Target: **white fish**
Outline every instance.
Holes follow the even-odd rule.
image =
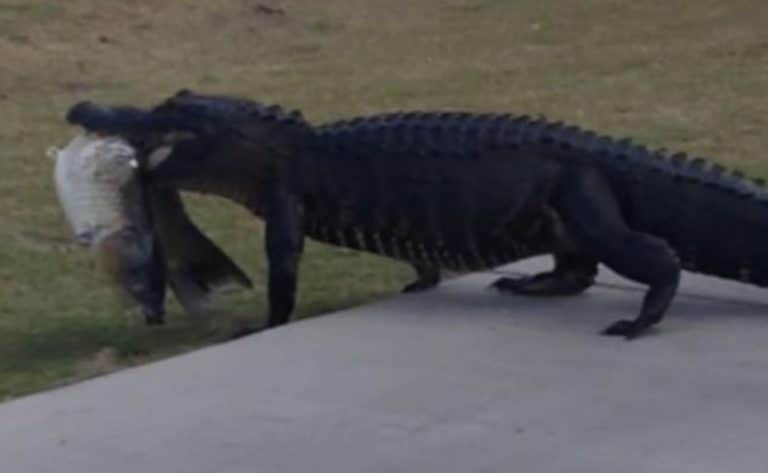
[[[97,251],[115,283],[140,305],[148,324],[162,323],[166,278],[184,309],[191,313],[202,313],[208,308],[210,291],[233,284],[251,288],[251,282],[241,269],[220,249],[197,228],[186,213],[177,189],[155,188],[142,176],[136,150],[126,141],[118,137],[83,134],[75,137],[65,148],[51,152],[55,158],[54,181],[61,206],[78,242]]]
[[[115,283],[140,305],[148,323],[162,323],[164,308],[165,282],[165,266],[161,257],[159,245],[152,230],[147,197],[140,178],[135,148],[120,138],[84,134],[75,137],[67,146],[55,153],[54,181],[60,204],[78,242],[96,251]]]

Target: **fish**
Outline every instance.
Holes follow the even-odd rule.
[[[144,189],[139,178],[139,165],[135,149],[122,139],[115,137],[102,137],[91,134],[82,134],[73,138],[67,146],[55,152],[54,183],[60,205],[78,243],[93,250],[111,281],[140,306],[147,325],[163,324],[166,276],[160,245],[152,229]]]
[[[93,251],[112,284],[139,306],[148,326],[164,323],[166,288],[168,284],[185,311],[191,314],[202,314],[209,310],[211,294],[231,285],[252,288],[251,280],[226,254],[197,227],[187,214],[177,189],[156,187],[145,177],[137,150],[121,137],[82,133],[73,138],[65,147],[48,151],[55,161],[53,176],[59,204],[77,242]]]

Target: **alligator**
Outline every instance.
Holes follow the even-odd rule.
[[[677,292],[681,269],[764,286],[768,286],[768,193],[761,182],[687,154],[652,150],[626,139],[616,139],[564,123],[523,115],[423,111],[381,114],[312,126],[299,113],[237,97],[199,94],[183,90],[153,107],[106,106],[84,101],[71,107],[67,120],[95,132],[120,135],[140,149],[150,176],[158,185],[222,196],[240,203],[265,220],[265,243],[268,262],[268,328],[288,322],[294,306],[298,266],[305,236],[330,244],[376,253],[412,264],[418,277],[405,291],[425,290],[439,283],[441,270],[470,271],[486,269],[537,255],[553,255],[553,270],[521,278],[502,277],[492,284],[497,290],[526,295],[576,295],[594,285],[599,262],[626,278],[648,286],[638,316],[619,320],[604,329],[603,334],[633,338],[660,322]]]

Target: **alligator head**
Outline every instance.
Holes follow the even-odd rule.
[[[305,146],[312,129],[297,111],[287,112],[278,106],[268,106],[248,100],[225,96],[198,94],[183,90],[154,107],[145,109],[125,106],[105,106],[87,102],[78,103],[69,110],[66,120],[94,133],[121,136],[139,151],[141,165],[155,183],[198,192],[215,194],[237,201],[258,212],[260,199],[259,194],[277,168],[287,162]]]

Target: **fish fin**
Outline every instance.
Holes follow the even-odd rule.
[[[171,287],[182,306],[190,313],[204,312],[209,305],[209,295],[213,292],[219,292],[231,286],[239,286],[243,288],[253,288],[252,282],[240,267],[235,263],[193,223],[185,211],[178,190],[153,187],[149,190],[153,212],[153,224],[160,240],[166,260]]]
[[[168,274],[169,284],[176,298],[187,313],[194,315],[202,315],[210,311],[211,301],[209,290],[206,287],[202,286],[196,278],[180,270],[170,270]]]

